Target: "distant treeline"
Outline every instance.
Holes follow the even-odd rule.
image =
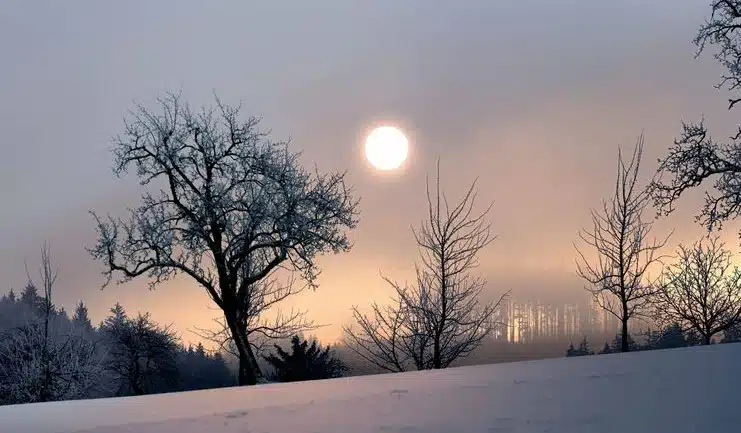
[[[661,330],[655,331],[650,330],[640,335],[643,341],[637,341],[629,334],[628,344],[631,351],[639,351],[667,349],[696,346],[705,344],[701,336],[695,329],[684,330],[677,322],[665,327]],[[605,342],[601,349],[595,352],[590,346],[587,336],[583,337],[577,348],[571,343],[566,351],[566,357],[608,354],[621,352],[622,342],[619,332],[611,342]],[[723,333],[722,337],[717,340],[713,338],[709,344],[721,344],[741,342],[741,323],[737,323]]]
[[[221,354],[207,352],[202,345],[184,347],[179,338],[168,326],[162,326],[153,321],[149,314],[129,315],[119,303],[112,308],[109,316],[96,326],[91,323],[85,303],[79,302],[71,318],[63,308],[58,308],[39,295],[35,284],[29,283],[18,296],[13,290],[0,299],[0,404],[12,404],[73,399],[137,395],[213,388],[233,385],[237,382]]]
[[[237,382],[235,373],[228,365],[227,355],[207,351],[202,344],[184,346],[176,333],[154,321],[148,313],[130,314],[118,303],[110,310],[110,314],[98,325],[91,323],[85,303],[79,302],[71,316],[62,308],[58,308],[39,293],[34,283],[29,283],[18,295],[12,290],[0,298],[0,405],[65,400],[140,395],[235,386]],[[279,345],[275,345],[275,353],[263,357],[271,381],[288,381],[318,379],[338,376],[347,370],[328,348],[323,348],[315,341],[309,342],[296,336],[290,342],[290,350],[286,351]]]

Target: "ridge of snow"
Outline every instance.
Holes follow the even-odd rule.
[[[405,432],[409,433],[530,432],[674,433],[707,432],[720,433],[741,431],[741,417],[737,397],[741,389],[741,344],[725,344],[700,347],[462,367],[443,370],[355,377],[284,384],[273,384],[133,397],[41,403],[0,407],[0,433],[122,433],[126,432],[177,433],[203,432],[222,433],[320,433]]]

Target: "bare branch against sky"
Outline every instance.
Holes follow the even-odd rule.
[[[720,229],[723,223],[736,218],[741,212],[741,126],[737,126],[737,132],[726,140],[719,140],[712,137],[704,119],[693,123],[682,122],[682,132],[661,160],[656,179],[651,185],[651,192],[659,214],[667,215],[674,211],[676,203],[685,192],[706,184],[712,178],[716,179],[712,186],[715,192],[705,192],[705,202],[696,218],[709,230]],[[698,56],[711,46],[715,51],[713,55],[726,71],[722,75],[717,88],[726,90],[732,94],[728,99],[728,111],[741,101],[738,94],[741,89],[741,47],[738,42],[741,30],[738,23],[741,18],[741,1],[736,0],[713,1],[711,17],[700,27],[694,40]]]

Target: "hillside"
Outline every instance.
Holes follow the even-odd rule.
[[[246,388],[232,388],[130,398],[120,398],[0,407],[0,431],[35,433],[70,432],[109,433],[140,432],[160,433],[235,432],[266,433],[461,432],[605,432],[671,432],[737,432],[741,427],[737,396],[741,387],[741,343],[692,348],[454,368],[449,370],[359,377],[292,384],[277,384]]]

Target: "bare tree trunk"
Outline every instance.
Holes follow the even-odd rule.
[[[234,345],[237,351],[239,364],[238,371],[238,385],[242,386],[247,385],[253,385],[257,384],[257,380],[259,373],[257,363],[251,350],[247,336],[244,331],[239,325],[235,313],[231,314],[227,313],[225,319],[233,340]]]
[[[245,295],[249,300],[246,305],[235,307],[238,301],[232,298],[223,306],[224,313],[214,321],[219,325],[217,331],[197,328],[197,334],[203,338],[218,344],[220,348],[236,357],[241,365],[238,380],[239,385],[254,384],[263,376],[258,363],[264,345],[268,342],[289,338],[300,333],[316,328],[313,323],[305,319],[306,311],[291,310],[288,314],[282,314],[278,305],[285,299],[303,291],[307,286],[297,285],[293,274],[285,284],[271,274],[258,281],[251,284]],[[274,320],[264,317],[268,312],[275,313]],[[238,290],[230,289],[222,292],[236,292]]]
[[[623,312],[621,320],[621,336],[622,340],[621,345],[621,352],[630,352],[629,337],[628,320],[630,316],[628,313],[628,307],[627,303],[623,303]]]

